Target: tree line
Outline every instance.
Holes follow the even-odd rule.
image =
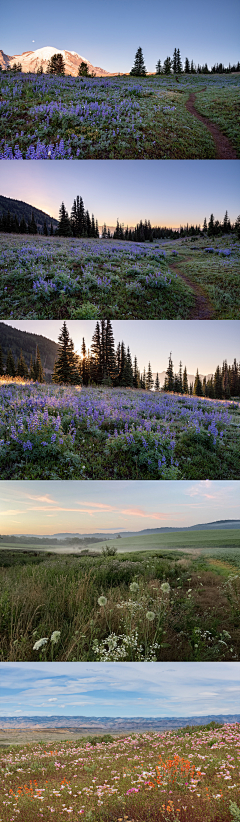
[[[99,238],[98,220],[92,215],[90,219],[89,210],[85,210],[82,196],[77,196],[72,205],[70,218],[63,201],[59,210],[59,222],[57,227],[54,231],[52,222],[49,230],[45,218],[42,232],[39,232],[33,211],[30,219],[26,220],[23,215],[20,220],[16,215],[11,214],[9,210],[0,215],[0,232],[36,235],[40,233],[45,236],[82,237]],[[152,227],[150,220],[141,221],[133,228],[126,227],[117,220],[115,230],[111,233],[105,222],[102,228],[102,239],[114,239],[135,242],[152,242],[163,238],[176,239],[187,236],[218,236],[225,234],[236,233],[240,239],[240,215],[232,224],[226,209],[222,223],[211,214],[208,223],[205,216],[202,226],[188,224],[177,229],[159,226]]]
[[[112,325],[110,320],[102,320],[96,323],[95,331],[92,338],[91,348],[87,350],[84,337],[82,341],[80,357],[76,352],[65,321],[61,329],[58,340],[58,354],[55,361],[52,379],[53,383],[88,386],[93,385],[100,386],[121,387],[168,392],[217,399],[227,399],[240,396],[240,366],[235,359],[230,367],[225,359],[222,366],[218,365],[213,376],[200,378],[198,367],[193,384],[189,382],[186,365],[184,369],[180,360],[178,373],[174,373],[172,357],[170,353],[164,384],[160,387],[159,374],[154,379],[150,360],[147,368],[140,372],[136,356],[132,359],[129,347],[123,341],[115,347]],[[40,382],[44,382],[44,373],[38,346],[36,346],[36,360],[30,360],[30,368],[28,369],[21,351],[16,365],[11,349],[7,353],[6,366],[4,370],[2,352],[0,346],[0,373],[13,377],[18,376]]]
[[[235,358],[233,364],[228,366],[226,360],[224,360],[222,366],[218,365],[213,376],[201,379],[197,368],[194,383],[189,384],[188,380],[187,369],[182,367],[182,362],[180,361],[178,373],[174,373],[171,353],[170,353],[167,371],[162,391],[180,394],[186,394],[215,399],[227,399],[240,396],[240,365]]]
[[[206,62],[202,67],[199,63],[196,67],[192,59],[191,62],[186,56],[185,60],[184,69],[181,58],[180,49],[175,48],[174,50],[173,57],[167,56],[162,65],[161,61],[159,58],[156,65],[156,75],[168,75],[172,74],[176,75],[187,74],[217,74],[236,72],[240,72],[240,63],[232,65],[229,63],[228,67],[225,67],[223,63],[217,63],[210,69]],[[130,72],[130,75],[143,77],[148,73],[144,61],[143,52],[141,47],[139,47],[135,55],[134,64]]]

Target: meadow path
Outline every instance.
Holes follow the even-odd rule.
[[[197,284],[191,281],[191,279],[184,273],[180,270],[177,263],[171,261],[169,265],[170,270],[174,270],[179,277],[190,287],[194,295],[195,300],[195,304],[188,319],[198,319],[209,320],[213,319],[215,314],[214,309],[209,300],[205,294],[203,289]],[[191,257],[186,257],[186,261],[191,260]]]
[[[217,159],[237,159],[237,155],[235,151],[231,145],[227,137],[219,130],[217,126],[213,123],[205,116],[200,114],[196,109],[194,105],[196,98],[196,93],[190,93],[189,97],[185,104],[188,111],[190,113],[203,123],[211,134],[213,138],[216,147],[217,155]],[[201,89],[200,88],[198,93],[205,91],[206,87],[205,87]]]

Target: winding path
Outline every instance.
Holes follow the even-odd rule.
[[[203,123],[208,130],[211,134],[213,138],[215,145],[217,153],[217,159],[237,159],[237,155],[235,151],[231,145],[227,137],[219,130],[217,126],[213,123],[205,116],[200,114],[196,109],[194,105],[196,98],[196,93],[190,93],[189,97],[185,104],[188,111],[190,113]],[[206,87],[199,89],[199,93],[205,91]]]
[[[188,319],[193,320],[210,320],[214,319],[215,313],[214,309],[209,300],[200,286],[193,282],[191,280],[186,274],[183,274],[176,263],[171,261],[171,263],[168,262],[170,270],[173,269],[176,273],[191,289],[193,293],[195,300],[195,304]],[[193,259],[191,257],[187,257],[186,261]]]

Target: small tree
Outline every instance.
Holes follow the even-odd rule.
[[[187,370],[186,366],[185,366],[183,374],[183,382],[182,386],[183,394],[188,394],[188,383]]]
[[[190,74],[190,62],[188,58],[186,56],[185,61],[184,72],[188,74],[189,72]]]
[[[161,60],[159,59],[156,65],[156,75],[160,75],[162,73]]]
[[[158,371],[156,375],[155,383],[154,387],[156,392],[159,392],[160,390],[160,384],[159,380]]]
[[[38,345],[37,344],[36,353],[36,358],[33,364],[32,370],[33,372],[34,377],[33,377],[36,382],[43,383],[44,381],[44,373],[41,361],[41,359]],[[30,377],[31,375],[31,363],[30,365]]]
[[[148,368],[146,379],[146,388],[147,390],[151,390],[153,386],[154,382],[152,374],[152,371],[150,362],[149,361]]]
[[[54,383],[73,384],[77,384],[81,382],[77,357],[74,351],[74,347],[67,328],[65,320],[58,339],[59,351],[58,356],[55,362],[52,380]]]
[[[43,234],[46,236],[48,236],[48,230],[46,220],[45,218],[44,223],[43,230]]]
[[[62,203],[59,212],[59,224],[57,230],[57,234],[60,236],[72,236],[72,233],[70,221],[68,214],[68,213],[63,202]]]
[[[164,62],[163,67],[163,73],[170,76],[171,72],[172,61],[170,57],[167,57]]]
[[[51,58],[48,64],[47,69],[47,73],[57,75],[64,75],[65,73],[65,65],[62,54],[60,53],[55,53]]]
[[[143,53],[141,47],[139,47],[136,53],[135,58],[134,65],[131,71],[130,70],[130,75],[139,76],[146,76],[146,68],[144,62]]]
[[[194,383],[193,394],[196,396],[203,396],[203,392],[202,383],[199,375],[198,368],[197,370]]]
[[[11,349],[9,349],[7,353],[6,369],[5,373],[9,376],[15,377],[16,373],[16,370],[14,358]]]
[[[82,61],[79,66],[78,71],[78,76],[83,77],[89,77],[90,75],[88,66],[86,62]]]

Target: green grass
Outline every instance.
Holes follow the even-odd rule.
[[[209,725],[156,733],[128,734],[125,738],[119,737],[115,739],[108,735],[90,739],[87,744],[84,738],[77,741],[31,744],[11,748],[2,754],[0,787],[1,805],[1,822],[18,819],[18,822],[39,822],[43,817],[45,822],[69,813],[73,822],[77,822],[81,816],[89,822],[168,822],[199,822],[200,818],[207,822],[228,822],[240,819],[239,798],[239,724],[222,726],[212,723]]]
[[[3,74],[0,83],[2,102],[2,121],[0,129],[0,144],[1,158],[32,159],[99,159],[214,159],[216,155],[215,144],[207,128],[186,110],[185,104],[191,92],[197,93],[197,103],[205,108],[210,119],[217,118],[222,129],[239,152],[239,142],[236,126],[236,108],[239,95],[239,75],[181,76],[177,84],[174,76],[136,78],[127,76],[83,81],[78,78],[25,75],[12,76]],[[99,106],[98,112],[90,108],[97,102]],[[101,110],[107,104],[108,112]],[[206,92],[200,91],[206,85]],[[85,105],[90,105],[88,113]]]
[[[215,88],[214,93],[209,93],[208,89],[197,96],[196,100],[194,105],[198,112],[209,118],[222,132],[228,138],[235,149],[238,157],[240,156],[240,125],[239,98],[236,87],[227,88],[223,82],[222,88]]]
[[[209,316],[213,319],[235,319],[239,318],[240,302],[239,269],[240,253],[239,242],[234,234],[212,239],[197,237],[193,243],[190,237],[179,240],[149,243],[136,243],[112,240],[79,239],[7,234],[0,234],[0,318],[57,319],[92,319],[105,317],[111,319],[179,319],[199,318],[196,306],[196,294],[200,286],[208,304]],[[228,257],[218,253],[219,247],[231,252]],[[216,250],[211,255],[203,249],[210,246]]]
[[[171,660],[182,661],[237,660],[240,655],[239,601],[240,589],[240,548],[238,539],[225,531],[225,537],[219,537],[219,547],[209,547],[208,538],[196,541],[197,549],[182,546],[182,540],[172,540],[172,551],[153,544],[151,548],[140,550],[135,538],[129,538],[128,550],[121,544],[121,552],[113,557],[101,555],[69,555],[39,554],[39,563],[30,554],[2,549],[0,556],[1,565],[0,628],[0,657],[2,661],[25,661],[53,659],[59,661],[116,661]],[[33,651],[34,644],[44,637],[48,637],[48,642]],[[60,632],[57,643],[50,641],[53,631]]]

